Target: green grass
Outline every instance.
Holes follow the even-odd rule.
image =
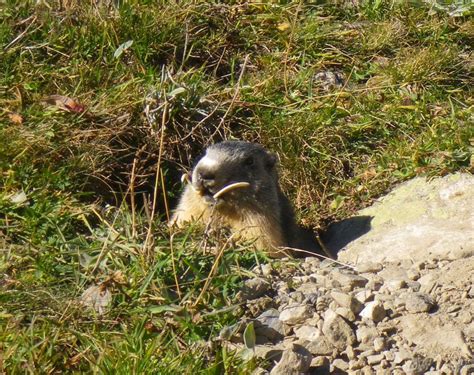
[[[228,137],[260,142],[280,155],[282,185],[294,203],[301,221],[312,228],[324,228],[329,222],[346,218],[401,181],[420,175],[435,176],[460,171],[473,171],[474,132],[473,93],[474,82],[472,13],[466,7],[430,6],[395,2],[363,1],[357,8],[343,2],[319,5],[302,2],[257,3],[231,2],[220,4],[164,1],[98,2],[49,2],[5,1],[0,8],[0,371],[11,373],[89,372],[110,373],[249,373],[255,365],[226,350],[216,338],[221,327],[233,323],[245,312],[234,297],[241,283],[266,256],[254,252],[249,245],[227,244],[219,236],[206,238],[195,227],[171,237],[164,221],[180,190],[179,177],[206,145]],[[113,295],[105,314],[99,315],[79,304],[79,298],[90,285],[100,285]],[[65,111],[44,101],[51,95],[63,95],[83,104],[86,110],[81,113]],[[316,75],[326,71],[338,72],[343,81],[341,86],[325,88]],[[459,9],[457,17],[447,13]]]

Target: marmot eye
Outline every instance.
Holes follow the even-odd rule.
[[[243,164],[246,166],[252,166],[254,163],[254,158],[251,156],[245,159]]]

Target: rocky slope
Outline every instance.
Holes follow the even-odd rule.
[[[245,356],[258,358],[260,366],[255,373],[286,374],[310,373],[315,374],[474,374],[474,175],[458,174],[428,181],[418,178],[401,185],[372,206],[360,212],[360,216],[335,225],[328,231],[327,244],[334,251],[338,251],[338,262],[314,258],[263,265],[255,270],[256,278],[248,279],[239,297],[246,307],[248,313],[236,326],[224,328],[219,339]]]

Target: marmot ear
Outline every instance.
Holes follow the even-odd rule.
[[[278,161],[278,158],[276,154],[271,152],[268,152],[267,150],[267,159],[265,165],[265,166],[268,170],[272,170],[274,168]]]

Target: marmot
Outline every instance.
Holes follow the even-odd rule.
[[[254,240],[257,247],[267,250],[270,256],[280,257],[295,253],[284,249],[286,247],[301,249],[309,251],[316,251],[318,247],[311,232],[300,227],[296,223],[292,205],[281,190],[278,179],[276,155],[268,151],[262,145],[241,141],[226,141],[209,146],[204,155],[196,162],[188,182],[169,223],[181,227],[188,221],[200,221],[206,224],[225,226],[244,239]],[[217,192],[234,183],[239,186],[222,194]]]

